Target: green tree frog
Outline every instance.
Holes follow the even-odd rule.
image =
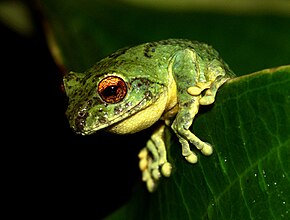
[[[198,112],[200,105],[208,105],[214,102],[217,91],[221,85],[234,76],[227,64],[221,59],[217,51],[207,44],[183,39],[170,39],[161,41],[142,44],[134,47],[121,49],[98,62],[94,66],[84,73],[71,72],[64,77],[64,86],[69,100],[66,114],[71,127],[78,133],[84,135],[92,134],[101,129],[118,134],[128,134],[137,132],[157,124],[156,129],[144,148],[139,154],[140,161],[139,165],[142,172],[142,178],[150,192],[154,191],[161,176],[170,177],[172,167],[167,158],[167,152],[163,137],[165,124],[170,126],[179,139],[182,154],[189,163],[196,163],[198,159],[196,154],[191,150],[189,142],[205,155],[211,155],[213,150],[211,145],[202,141],[189,130],[194,118]],[[162,120],[164,123],[155,123]]]

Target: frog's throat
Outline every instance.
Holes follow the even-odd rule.
[[[157,100],[146,108],[141,110],[140,111],[125,119],[110,126],[105,130],[112,133],[121,134],[126,134],[135,133],[149,127],[157,121],[159,120],[165,109],[167,101],[167,92],[165,92],[161,94],[161,95]]]

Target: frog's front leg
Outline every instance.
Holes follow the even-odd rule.
[[[167,160],[167,154],[165,145],[164,140],[164,131],[165,125],[160,125],[154,132],[151,137],[148,141],[145,148],[142,149],[138,155],[140,160],[139,165],[142,172],[142,180],[146,183],[147,187],[150,192],[154,191],[157,185],[157,183],[161,176],[161,174],[166,177],[170,177],[172,166]]]
[[[172,128],[175,132],[182,146],[182,154],[188,162],[192,163],[196,163],[198,159],[197,158],[196,154],[192,151],[191,150],[188,142],[192,143],[198,149],[205,155],[208,155],[212,154],[212,148],[210,144],[202,141],[189,130],[195,116],[198,112],[199,106],[199,101],[201,97],[202,96],[195,96],[197,97],[192,97],[191,101],[180,106],[180,109],[175,119],[172,124]]]
[[[195,153],[190,150],[189,142],[196,146],[204,155],[208,155],[212,154],[213,150],[210,144],[202,141],[192,133],[189,129],[192,124],[194,118],[198,112],[200,105],[208,105],[213,103],[218,89],[226,80],[230,78],[226,73],[222,62],[216,59],[203,64],[203,61],[194,50],[187,49],[178,52],[172,60],[169,69],[174,75],[176,79],[178,90],[178,101],[179,109],[175,119],[171,126],[177,135],[182,146],[182,153],[188,162],[193,163],[197,163],[197,157]]]

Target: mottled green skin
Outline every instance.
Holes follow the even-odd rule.
[[[122,49],[103,59],[97,63],[85,73],[71,73],[64,77],[64,81],[66,92],[69,98],[69,104],[66,113],[71,127],[77,132],[85,135],[93,133],[98,130],[105,128],[130,116],[152,104],[168,87],[168,71],[169,63],[174,59],[173,69],[177,69],[173,72],[178,91],[178,101],[185,104],[189,97],[186,88],[194,86],[197,81],[208,81],[217,76],[208,73],[208,67],[221,66],[230,77],[233,75],[226,64],[220,59],[218,54],[212,47],[198,42],[186,40],[171,39],[162,41],[142,44],[134,47]],[[96,91],[99,82],[108,75],[116,75],[122,77],[127,82],[129,90],[127,95],[121,102],[114,104],[108,104],[101,99]],[[188,64],[192,68],[193,63],[185,63],[183,57],[176,54],[188,48],[197,54],[194,66],[198,69],[199,75],[195,70],[184,72],[178,70],[186,67]]]

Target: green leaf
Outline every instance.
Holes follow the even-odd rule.
[[[213,144],[215,151],[211,157],[201,156],[199,162],[195,165],[187,163],[181,155],[180,145],[174,136],[169,140],[170,148],[169,160],[174,166],[173,174],[170,178],[162,180],[156,192],[151,194],[143,190],[144,186],[140,186],[130,202],[106,219],[242,219],[281,219],[290,217],[290,91],[290,65],[278,68],[265,70],[233,79],[222,87],[213,106],[202,111],[194,123],[193,129],[199,137]]]

